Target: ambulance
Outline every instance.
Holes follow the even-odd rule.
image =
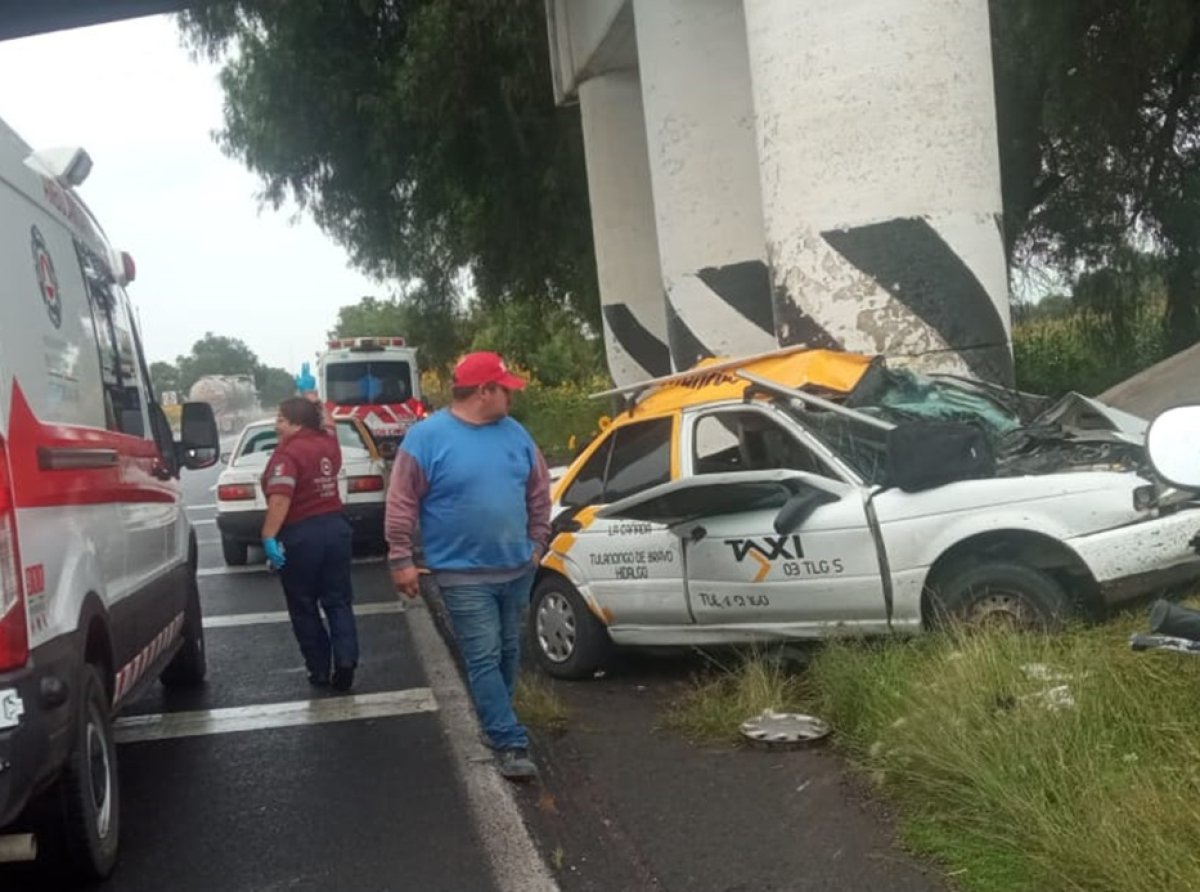
[[[46,859],[86,879],[104,878],[116,862],[121,818],[113,715],[159,679],[166,686],[198,686],[205,678],[205,650],[196,575],[197,545],[180,496],[179,473],[216,464],[220,441],[210,407],[200,402],[183,405],[179,440],[154,394],[135,314],[125,290],[136,274],[131,256],[114,250],[75,190],[91,171],[91,159],[81,148],[35,152],[0,121],[0,858],[31,857],[40,848]]]
[[[391,459],[397,445],[412,424],[426,416],[428,407],[421,397],[417,352],[400,336],[372,336],[330,339],[326,350],[318,355],[318,393],[335,418],[355,417],[365,424],[385,457]]]

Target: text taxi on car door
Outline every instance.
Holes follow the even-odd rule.
[[[706,360],[690,371],[611,392],[625,396],[625,409],[573,463],[554,489],[553,539],[534,586],[529,633],[542,668],[559,677],[585,677],[602,665],[609,645],[706,645],[847,635],[916,633],[947,615],[969,622],[1055,627],[1071,612],[1095,610],[1165,585],[1200,577],[1200,560],[1190,544],[1200,528],[1197,494],[1156,481],[1144,451],[1144,422],[1072,393],[1058,403],[965,379],[890,369],[881,357],[796,347],[737,361]]]
[[[199,684],[205,677],[204,639],[196,579],[196,541],[186,518],[177,481],[181,467],[202,468],[216,463],[220,441],[209,405],[184,405],[179,443],[153,393],[136,321],[124,287],[135,276],[131,258],[113,250],[75,191],[92,166],[82,149],[35,153],[0,121],[0,835],[32,831],[34,845],[83,876],[101,877],[112,871],[118,848],[120,813],[112,716],[158,677],[167,685]]]

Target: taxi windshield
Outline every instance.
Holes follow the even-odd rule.
[[[925,376],[908,370],[880,367],[872,370],[846,398],[842,405],[865,416],[896,424],[914,421],[947,421],[969,424],[980,429],[999,447],[1006,437],[1024,426],[1018,394],[998,390],[993,393],[969,382],[961,382],[954,378]],[[814,435],[820,439],[868,484],[883,484],[886,475],[887,431],[862,418],[810,406],[797,399],[788,399],[785,408]]]

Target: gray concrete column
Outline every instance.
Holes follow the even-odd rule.
[[[640,85],[637,70],[609,72],[582,82],[578,88],[584,137],[590,201],[608,365],[615,382],[621,386],[671,372],[660,267]]]
[[[685,368],[707,355],[742,355],[770,349],[776,345],[765,251],[745,30],[741,0],[633,0],[651,178],[671,353],[676,368]]]
[[[781,343],[841,344],[847,348],[909,357],[916,366],[1008,382],[1013,378],[1007,273],[1000,218],[1002,207],[987,0],[805,0],[744,0],[767,249],[774,292],[775,328]]]

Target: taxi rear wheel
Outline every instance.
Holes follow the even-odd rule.
[[[540,667],[551,676],[566,679],[578,679],[592,676],[605,662],[611,643],[606,630],[588,608],[579,592],[567,580],[555,575],[548,575],[538,581],[533,590],[529,614],[529,637]]]

